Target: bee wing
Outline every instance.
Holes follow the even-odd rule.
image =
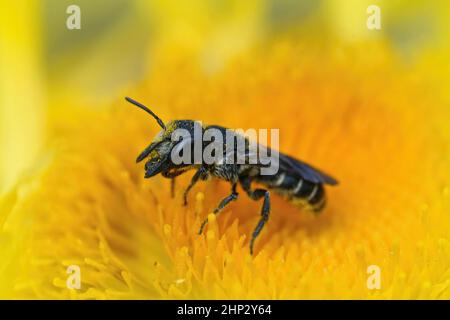
[[[293,176],[315,183],[325,183],[331,185],[335,185],[338,183],[335,179],[330,176],[311,166],[301,161],[284,154],[278,152],[279,158],[279,169]],[[245,152],[245,158],[247,162],[250,158],[257,159],[257,166],[268,166],[262,163],[258,153],[253,150],[253,151],[247,149]],[[271,155],[273,150],[269,149],[264,151],[265,154],[268,155],[267,150]],[[268,148],[262,145],[258,145],[258,149],[266,149]],[[230,157],[230,160],[234,155],[227,155],[227,158]]]
[[[336,185],[338,183],[335,179],[328,175],[299,160],[293,158],[284,154],[280,153],[279,156],[279,161],[280,169],[288,172],[293,175],[299,176],[304,179],[310,181],[314,183],[324,183],[332,185]]]

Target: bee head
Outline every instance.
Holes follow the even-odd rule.
[[[149,109],[133,99],[126,97],[126,100],[147,112],[154,118],[162,129],[158,133],[153,140],[139,155],[136,160],[137,164],[146,158],[148,159],[145,165],[145,178],[148,178],[169,170],[175,167],[179,167],[173,164],[170,159],[170,154],[172,149],[178,142],[172,140],[172,133],[177,129],[183,129],[188,130],[192,135],[193,133],[195,121],[189,120],[177,120],[171,121],[166,124],[155,114]]]

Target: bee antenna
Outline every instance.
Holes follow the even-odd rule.
[[[142,109],[154,117],[158,124],[159,124],[165,131],[166,127],[163,121],[154,113],[148,108],[147,107],[131,98],[127,97],[125,97],[126,101],[127,101]]]

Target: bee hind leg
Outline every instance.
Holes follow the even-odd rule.
[[[238,194],[236,191],[237,184],[235,183],[234,182],[232,186],[232,190],[231,194],[226,197],[222,200],[218,206],[213,212],[216,215],[222,211],[224,207],[228,205],[231,202],[237,199],[238,195]],[[199,231],[199,235],[202,234],[204,228],[208,222],[208,218],[206,218],[201,225]]]
[[[253,191],[254,199],[255,200],[257,200],[264,196],[264,200],[261,213],[261,217],[258,223],[253,232],[252,237],[250,244],[250,254],[253,255],[253,251],[254,243],[255,239],[257,238],[264,226],[267,221],[268,221],[270,212],[270,196],[269,191],[262,189],[257,189]]]
[[[270,210],[270,194],[268,190],[263,189],[259,189],[251,190],[251,180],[247,178],[241,180],[241,184],[243,188],[246,192],[250,198],[256,201],[264,197],[263,205],[261,212],[261,217],[252,234],[252,237],[250,243],[250,254],[253,255],[253,251],[254,243],[256,239],[259,235],[269,218]]]

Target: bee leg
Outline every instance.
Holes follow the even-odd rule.
[[[251,180],[247,178],[241,180],[241,184],[243,188],[246,192],[250,198],[256,201],[264,197],[263,205],[261,212],[261,217],[253,232],[252,237],[250,243],[250,254],[253,255],[254,242],[260,233],[264,226],[267,221],[268,221],[270,212],[270,194],[268,190],[263,189],[259,189],[251,190]]]
[[[171,198],[174,198],[175,196],[175,177],[171,178]]]
[[[232,188],[231,194],[226,197],[221,201],[219,205],[213,212],[216,215],[222,211],[225,206],[226,206],[232,201],[236,200],[238,196],[238,194],[236,191],[237,183],[233,183]],[[208,222],[208,218],[206,218],[201,225],[200,229],[199,230],[199,234],[202,234],[204,228]]]
[[[163,177],[171,179],[171,197],[174,198],[175,194],[175,178],[178,176],[187,172],[187,171],[182,169],[180,170],[168,171],[162,172],[162,175]]]
[[[260,233],[268,219],[269,219],[270,207],[270,200],[269,191],[262,189],[257,189],[253,191],[254,199],[256,200],[264,196],[264,200],[261,213],[261,218],[253,232],[252,237],[250,244],[250,252],[251,256],[253,253],[254,242]]]
[[[190,183],[189,185],[184,192],[184,196],[183,194],[184,200],[184,206],[188,205],[187,204],[187,196],[189,192],[192,188],[198,181],[200,179],[206,179],[206,177],[208,174],[207,169],[203,166],[199,168],[192,178]]]

